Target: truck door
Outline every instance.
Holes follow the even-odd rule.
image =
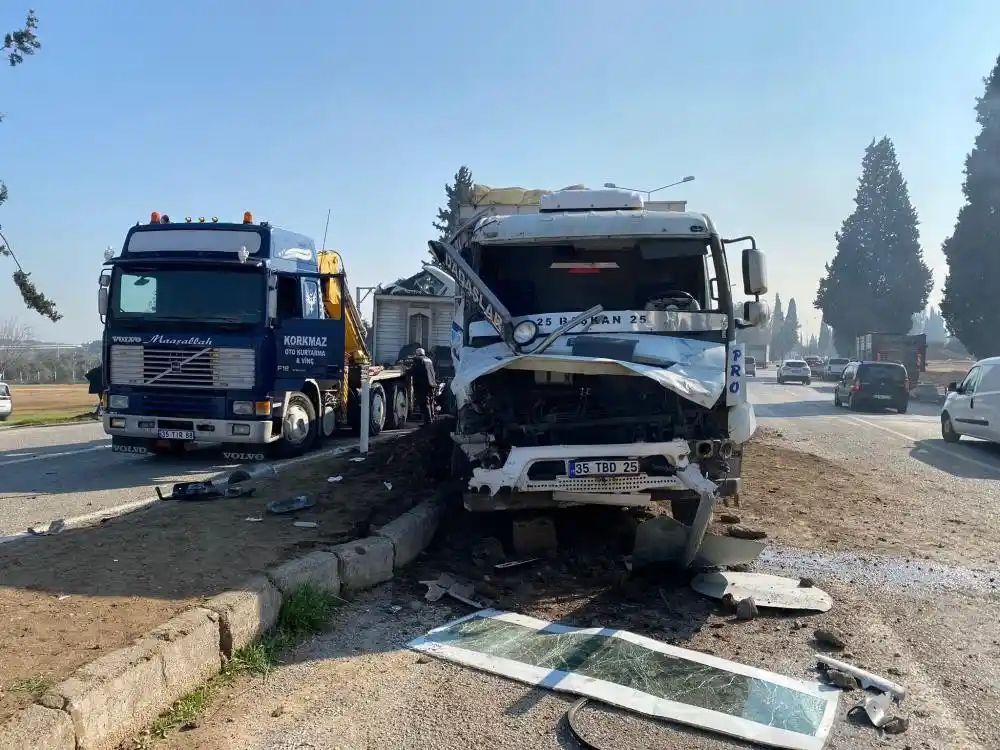
[[[278,378],[299,380],[312,379],[320,381],[340,380],[344,365],[344,320],[331,320],[326,317],[321,300],[318,279],[281,275],[279,279],[278,286],[277,362]]]

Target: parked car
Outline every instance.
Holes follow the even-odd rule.
[[[942,438],[948,442],[958,442],[962,434],[1000,444],[1000,356],[977,361],[960,384],[954,381],[947,386],[947,396],[941,414],[941,426]]]
[[[843,374],[844,370],[851,360],[844,358],[835,357],[829,359],[824,369],[823,379],[828,381],[835,380],[839,380]]]
[[[745,368],[745,375],[750,376],[756,377],[756,368],[757,366],[755,357],[751,356],[746,356],[744,360]]]
[[[796,381],[808,385],[811,383],[811,371],[809,365],[803,360],[798,360],[790,359],[782,362],[777,371],[777,383],[782,384],[791,381]]]
[[[846,406],[855,411],[865,408],[892,408],[903,414],[907,411],[909,399],[909,382],[906,369],[900,362],[849,362],[844,370],[840,379],[834,387],[834,406]]]
[[[13,411],[13,406],[10,388],[6,383],[0,382],[0,421],[6,421]]]

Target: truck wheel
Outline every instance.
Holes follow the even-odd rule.
[[[319,427],[315,407],[310,399],[304,394],[300,392],[295,392],[290,395],[282,417],[281,430],[281,437],[275,446],[280,457],[289,457],[301,455],[311,448],[315,444]]]
[[[405,426],[408,418],[409,410],[409,397],[405,383],[387,384],[388,396],[388,400],[390,407],[386,417],[386,429],[400,429]]]
[[[379,435],[382,431],[386,424],[387,419],[386,410],[386,398],[385,391],[381,384],[375,383],[370,385],[369,418],[369,435],[373,437]]]

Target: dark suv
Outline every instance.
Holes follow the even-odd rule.
[[[844,405],[853,410],[860,410],[864,408],[892,408],[903,414],[907,411],[909,396],[909,383],[906,369],[901,363],[879,361],[875,362],[851,362],[846,366],[840,379],[834,387],[834,406]]]

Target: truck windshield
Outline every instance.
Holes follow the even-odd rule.
[[[642,240],[623,246],[620,241],[587,241],[579,244],[482,246],[479,274],[515,318],[550,313],[579,312],[598,304],[607,312],[644,312],[659,311],[677,313],[663,318],[676,321],[677,325],[664,325],[664,330],[675,327],[681,330],[723,330],[728,323],[724,312],[710,309],[712,302],[708,297],[708,257],[711,250],[706,239],[686,239]]]
[[[122,322],[128,320],[156,322],[170,320],[248,324],[260,322],[263,318],[266,295],[264,275],[254,270],[165,268],[152,266],[139,269],[119,270],[115,272],[112,288],[112,318]]]

